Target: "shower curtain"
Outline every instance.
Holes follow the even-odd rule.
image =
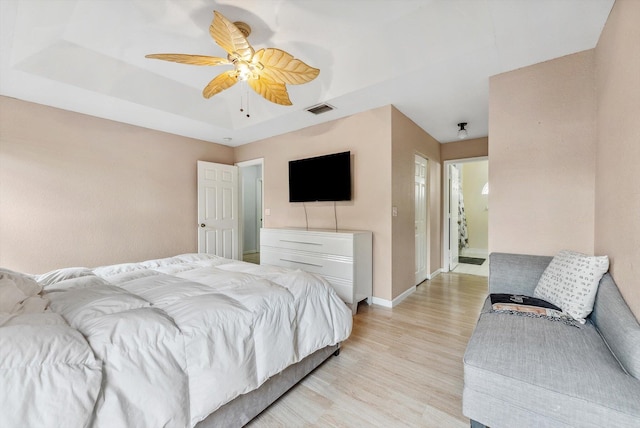
[[[462,184],[462,179],[459,182],[458,196],[459,194],[458,212],[458,222],[459,240],[458,238],[459,251],[465,248],[469,248],[468,237],[467,222],[464,205],[463,191]]]

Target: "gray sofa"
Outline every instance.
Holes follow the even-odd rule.
[[[463,414],[470,418],[472,427],[489,426],[493,428],[560,427],[640,427],[640,325],[623,299],[612,277],[607,272],[601,280],[593,311],[585,325],[578,327],[559,322],[504,313],[491,312],[491,303],[486,301],[464,356]],[[508,293],[532,296],[539,279],[552,257],[498,253],[491,253],[490,258],[489,293]]]

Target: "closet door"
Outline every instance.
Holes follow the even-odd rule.
[[[414,176],[415,210],[415,284],[418,284],[428,278],[427,251],[427,159],[415,154],[415,159],[414,168],[415,172]]]

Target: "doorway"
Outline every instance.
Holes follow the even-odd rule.
[[[489,187],[488,180],[488,162],[487,157],[455,160],[445,162],[445,177],[444,214],[445,224],[443,236],[443,261],[444,271],[488,276],[488,217],[489,213],[488,196]]]
[[[427,201],[427,176],[427,159],[416,153],[414,160],[414,189],[415,199],[414,198],[415,209],[415,284],[419,284],[423,281],[428,278],[428,265],[427,260],[428,256],[427,217],[428,210]]]
[[[240,180],[241,220],[240,224],[242,248],[242,260],[248,262],[258,264],[260,263],[260,230],[263,224],[263,158],[250,161],[242,162],[238,163]]]

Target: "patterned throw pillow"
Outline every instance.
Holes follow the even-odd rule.
[[[585,319],[592,311],[600,279],[609,268],[609,261],[608,256],[591,256],[567,250],[561,250],[552,260],[542,275],[534,291],[534,297],[543,299],[559,307],[565,312],[581,323],[585,324]]]

